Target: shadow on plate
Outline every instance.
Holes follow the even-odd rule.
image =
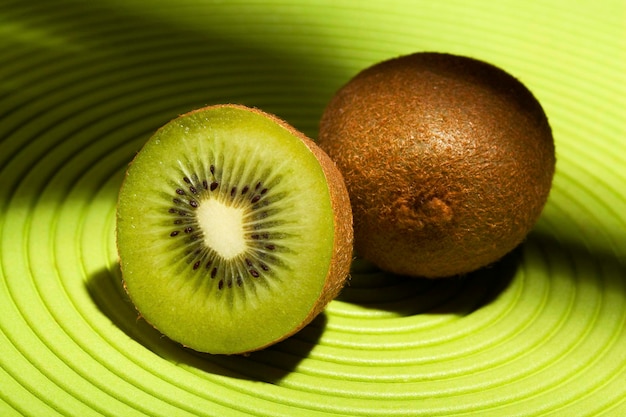
[[[522,248],[518,247],[494,264],[465,275],[447,278],[431,279],[397,275],[382,271],[362,260],[355,261],[352,270],[351,279],[338,298],[339,300],[369,308],[393,313],[399,316],[410,316],[418,314],[452,314],[461,316],[466,315],[494,301],[513,281],[522,260]]]
[[[462,316],[467,315],[493,302],[513,284],[521,267],[525,268],[525,279],[570,280],[570,285],[578,285],[582,282],[595,288],[600,292],[609,292],[626,296],[626,256],[622,248],[626,245],[607,238],[600,230],[590,236],[584,237],[571,228],[565,228],[549,233],[538,228],[533,231],[522,244],[494,264],[463,276],[437,279],[428,279],[402,276],[384,272],[362,260],[358,260],[353,264],[351,281],[339,296],[339,300],[369,309],[392,313],[398,316],[409,316],[419,314],[452,314]]]
[[[138,313],[123,289],[121,274],[118,266],[115,271],[103,269],[92,275],[86,282],[87,291],[99,309],[120,329],[132,339],[157,355],[171,362],[205,372],[234,378],[276,383],[295,370],[301,360],[307,357],[310,351],[316,344],[326,325],[326,317],[324,312],[298,333],[290,338],[260,351],[244,355],[214,355],[202,353],[184,347],[163,335],[144,320],[138,317]]]
[[[0,66],[0,123],[8,138],[10,152],[0,155],[0,165],[22,153],[43,166],[33,175],[50,176],[67,169],[63,180],[46,181],[46,197],[54,201],[66,194],[69,186],[76,194],[97,192],[98,184],[78,180],[82,175],[111,154],[115,156],[111,169],[125,167],[148,137],[172,118],[194,109],[213,104],[236,103],[259,108],[277,115],[312,138],[316,137],[319,117],[335,89],[351,75],[351,71],[331,56],[312,53],[325,48],[323,35],[318,36],[313,26],[308,34],[316,43],[300,44],[289,40],[292,28],[300,25],[298,19],[306,16],[284,16],[288,21],[283,43],[276,41],[276,11],[260,9],[258,14],[234,13],[212,2],[199,2],[193,10],[182,10],[176,1],[160,2],[147,13],[142,2],[64,0],[59,4],[43,0],[31,0],[0,7],[0,14],[6,9],[13,29],[0,36],[0,47],[10,59]],[[40,197],[41,189],[23,186],[25,195],[20,201]],[[33,170],[29,162],[17,167],[27,175]],[[2,186],[11,190],[17,185],[9,183]]]

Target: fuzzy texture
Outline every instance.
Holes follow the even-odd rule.
[[[555,168],[554,144],[550,127],[541,105],[521,82],[495,66],[470,58],[438,53],[417,53],[379,63],[361,72],[338,91],[326,108],[320,124],[319,144],[336,162],[345,177],[353,208],[356,253],[383,269],[400,274],[428,277],[443,277],[466,273],[494,262],[520,244],[536,222],[548,197]]]

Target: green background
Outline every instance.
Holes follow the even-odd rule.
[[[77,416],[279,416],[626,415],[626,7],[623,1],[296,1],[121,0],[93,1],[0,0],[0,416]],[[386,275],[363,263],[355,263],[351,283],[320,317],[294,337],[249,357],[200,355],[166,340],[137,317],[122,290],[113,232],[116,198],[123,172],[135,152],[157,128],[178,114],[204,105],[230,102],[250,105],[277,114],[315,139],[320,114],[335,90],[362,68],[389,57],[425,50],[471,55],[502,67],[525,83],[543,104],[554,131],[558,162],[552,193],[537,227],[518,249],[494,266],[459,279],[431,281]]]

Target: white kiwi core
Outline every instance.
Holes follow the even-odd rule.
[[[214,250],[222,257],[227,260],[234,258],[244,252],[246,248],[246,244],[244,238],[244,228],[243,224],[244,210],[240,208],[229,206],[215,199],[209,199],[201,202],[198,207],[197,212],[197,220],[203,232],[205,244]]]

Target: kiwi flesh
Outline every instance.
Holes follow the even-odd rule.
[[[464,274],[495,262],[521,243],[537,221],[548,198],[555,169],[555,153],[553,137],[546,115],[537,99],[518,79],[496,66],[474,58],[435,52],[420,52],[383,61],[363,70],[338,90],[325,109],[320,124],[318,143],[335,161],[343,174],[350,194],[353,211],[356,254],[383,269],[399,274],[433,278]]]
[[[116,234],[118,251],[125,289],[141,316],[170,339],[197,351],[218,354],[235,354],[258,350],[291,336],[313,320],[338,293],[346,281],[352,257],[352,220],[349,199],[342,176],[328,156],[311,140],[282,120],[260,110],[239,105],[213,105],[187,113],[167,123],[149,139],[130,164],[119,193]]]

